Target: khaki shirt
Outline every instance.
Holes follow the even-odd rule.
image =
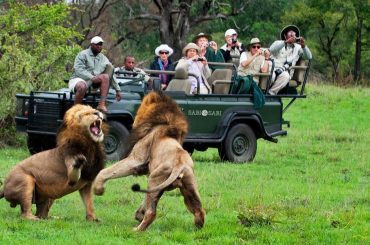
[[[250,54],[252,53],[248,51],[249,52],[243,52],[240,58],[240,63],[238,69],[238,75],[244,76],[249,75],[253,75],[261,72],[261,68],[264,66],[265,62],[265,57],[262,55],[260,55],[256,56],[248,66],[243,67],[241,64],[243,62],[254,55]],[[258,79],[254,77],[253,79],[257,82],[258,82]]]
[[[95,76],[103,73],[105,69],[108,64],[111,64],[107,57],[101,53],[95,56],[94,55],[90,47],[87,49],[82,51],[76,56],[74,64],[74,70],[71,79],[76,78],[80,78],[86,81],[90,80]]]

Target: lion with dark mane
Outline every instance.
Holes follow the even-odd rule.
[[[177,188],[179,188],[184,197],[184,201],[188,209],[194,216],[195,225],[199,228],[203,227],[205,214],[200,199],[195,178],[192,159],[188,152],[182,148],[183,141],[188,131],[188,124],[185,116],[175,101],[161,92],[151,92],[144,98],[135,118],[132,130],[130,136],[130,141],[131,145],[129,154],[126,158],[103,170],[99,173],[94,182],[94,192],[98,195],[102,195],[105,189],[104,185],[107,180],[132,175],[148,174],[148,190],[140,190],[140,186],[134,185],[132,190],[146,193],[144,201],[136,212],[135,217],[140,223],[136,230],[144,230],[155,220],[157,203],[164,192]]]
[[[55,200],[68,194],[78,190],[84,203],[86,210],[86,220],[97,220],[93,207],[91,187],[94,179],[98,173],[104,166],[104,148],[103,144],[104,134],[107,133],[108,128],[103,122],[103,114],[89,106],[83,105],[76,105],[67,111],[64,117],[63,123],[57,134],[57,147],[31,156],[21,162],[12,169],[5,180],[4,184],[4,188],[0,193],[0,198],[4,197],[9,202],[11,207],[15,207],[20,204],[22,217],[35,220],[48,217],[49,210]],[[37,206],[36,215],[33,215],[31,209],[33,202]]]

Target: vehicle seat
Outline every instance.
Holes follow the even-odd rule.
[[[215,69],[207,81],[212,89],[212,93],[215,94],[228,94],[230,89],[232,74],[232,70],[230,69]]]
[[[305,75],[308,68],[308,60],[303,60],[305,59],[300,58],[295,65],[296,66],[292,66],[292,69],[294,69],[293,76],[292,74],[292,78],[289,82],[289,87],[293,87],[293,88],[297,87],[302,84],[305,78]]]
[[[190,93],[191,89],[191,82],[188,77],[188,71],[186,67],[187,66],[177,66],[175,72],[174,79],[171,80],[168,85],[166,89],[166,91],[183,91],[187,94],[192,94]]]

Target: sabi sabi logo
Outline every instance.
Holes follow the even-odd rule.
[[[210,116],[220,116],[222,115],[222,111],[218,110],[215,111],[211,110],[188,110],[188,116],[201,116],[205,117]]]

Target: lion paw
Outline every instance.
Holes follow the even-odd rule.
[[[79,168],[86,164],[87,162],[86,157],[83,155],[78,155],[75,160],[75,162],[73,166],[75,168]]]
[[[86,218],[86,220],[94,222],[100,222],[100,218],[99,220],[95,215],[87,215]]]
[[[94,192],[96,196],[97,195],[100,196],[104,194],[105,188],[103,186],[99,187],[95,186],[94,188]]]

